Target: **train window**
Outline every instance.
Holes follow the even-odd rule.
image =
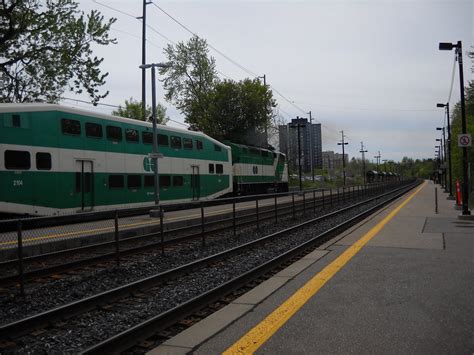
[[[125,132],[125,137],[127,142],[139,143],[139,135],[137,130],[133,129],[126,129]]]
[[[250,148],[249,151],[250,153],[256,155],[260,155],[260,151],[259,150],[254,148]]]
[[[285,155],[281,154],[280,155],[280,160],[283,162],[285,162]]]
[[[221,164],[216,164],[216,173],[219,174],[223,174],[223,165]]]
[[[81,126],[79,121],[77,120],[65,119],[61,119],[61,123],[62,131],[63,134],[76,135],[80,135],[81,133]]]
[[[193,149],[193,143],[192,139],[187,138],[183,138],[183,147],[186,149]]]
[[[123,188],[124,186],[124,176],[122,175],[109,175],[109,188]]]
[[[49,153],[38,152],[37,154],[36,152],[36,166],[37,170],[51,170],[52,163],[51,162],[51,154]]]
[[[154,185],[154,175],[145,175],[144,178],[144,187],[153,187]]]
[[[199,150],[203,150],[203,142],[199,140],[196,140],[196,149]]]
[[[21,122],[20,115],[14,114],[12,116],[12,127],[21,127]]]
[[[214,164],[209,164],[209,172],[210,174],[214,174]]]
[[[214,144],[214,150],[217,151],[221,151],[222,150],[221,146],[220,146],[216,144]]]
[[[171,177],[169,176],[159,176],[159,184],[160,188],[169,187],[171,184]]]
[[[30,157],[30,153],[26,151],[5,150],[4,154],[5,168],[11,170],[29,170],[31,166]]]
[[[144,144],[152,144],[153,142],[153,134],[150,132],[142,132],[142,140]]]
[[[167,146],[169,145],[168,136],[163,134],[158,134],[158,145],[163,146]],[[173,136],[172,138],[172,145],[173,143]]]
[[[184,182],[183,176],[173,176],[173,186],[183,186]]]
[[[137,189],[141,187],[141,176],[139,175],[129,175],[127,179],[127,187],[130,189]]]
[[[268,157],[268,152],[266,151],[261,151],[261,155],[264,157]]]
[[[89,137],[98,138],[102,138],[103,136],[102,126],[99,124],[92,123],[88,122],[85,123],[86,136]]]
[[[247,148],[243,148],[242,150],[244,154],[248,154],[248,149]]]
[[[177,149],[181,149],[182,145],[181,144],[181,138],[176,136],[171,136],[171,147]]]
[[[121,141],[122,139],[122,131],[121,127],[113,126],[106,126],[107,139],[114,141]]]

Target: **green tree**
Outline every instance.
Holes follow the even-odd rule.
[[[144,116],[148,119],[152,116],[152,107],[148,105],[145,110],[145,114],[143,116],[142,102],[130,98],[129,100],[125,100],[124,106],[120,105],[116,111],[115,109],[112,113],[113,115],[123,117],[130,118],[138,120],[143,120]],[[157,123],[161,124],[165,124],[170,120],[166,113],[166,107],[158,103],[156,108],[157,118]]]
[[[3,0],[0,9],[0,102],[25,102],[43,100],[56,103],[67,88],[76,93],[87,92],[95,104],[109,93],[99,93],[99,87],[103,85],[108,73],[102,74],[99,67],[104,58],[93,57],[92,44],[106,45],[117,42],[108,35],[111,24],[115,22],[114,18],[105,21],[101,13],[93,9],[87,16],[79,10],[77,2],[73,0]]]
[[[165,50],[165,55],[168,61],[168,66],[160,68],[159,72],[164,78],[162,79],[166,100],[172,103],[182,112],[185,117],[185,121],[190,125],[190,129],[199,130],[201,126],[202,121],[207,119],[208,115],[209,101],[209,94],[213,89],[218,79],[215,67],[215,59],[208,56],[208,50],[207,43],[204,39],[194,36],[186,43],[180,42],[175,45],[169,44]]]
[[[274,108],[276,107],[276,103],[272,95],[272,91],[258,80],[247,79],[237,82],[230,80],[225,80],[216,84],[214,88],[209,94],[209,105],[208,114],[206,118],[196,122],[197,126],[206,133],[218,139],[229,140],[239,143],[255,144],[256,136],[263,134],[270,125],[272,121]]]

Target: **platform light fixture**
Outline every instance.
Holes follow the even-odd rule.
[[[464,80],[463,75],[462,43],[462,42],[458,41],[457,43],[439,42],[439,50],[450,50],[455,49],[455,53],[457,61],[458,61],[459,69],[460,93],[461,97],[461,108],[462,130],[462,134],[466,134],[467,130],[465,108]],[[462,147],[463,155],[462,161],[463,165],[462,204],[462,215],[467,216],[471,215],[469,208],[469,187],[468,164],[467,147]]]
[[[156,79],[155,68],[165,68],[169,66],[169,63],[154,63],[150,64],[143,64],[138,67],[143,70],[151,68],[152,94],[152,118],[153,138],[152,153],[148,156],[152,159],[152,163],[154,174],[154,196],[155,208],[159,205],[160,200],[159,191],[158,164],[158,158],[162,158],[162,154],[158,154],[157,141],[157,123],[156,100]],[[151,210],[150,215],[154,217],[159,217],[160,213],[158,210]]]

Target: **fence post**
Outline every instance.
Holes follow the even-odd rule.
[[[163,256],[165,254],[164,245],[164,224],[163,226],[164,220],[164,213],[163,208],[160,204],[160,227],[161,245],[161,251]]]
[[[303,190],[303,216],[306,215],[306,202],[305,193]]]
[[[317,213],[316,212],[316,190],[313,190],[313,214]]]
[[[278,214],[277,209],[277,196],[274,197],[275,209],[275,223],[277,223]]]
[[[295,219],[295,206],[294,191],[292,194],[292,209],[293,219]]]
[[[435,213],[438,214],[438,198],[437,187],[435,187]]]
[[[120,258],[119,239],[119,235],[118,216],[118,210],[115,211],[114,220],[114,232],[115,240],[116,258],[116,262],[117,266],[120,266]]]
[[[24,274],[23,259],[23,255],[22,234],[22,224],[21,220],[18,220],[17,234],[18,242],[18,252],[19,270],[19,274],[20,292],[21,296],[25,297],[24,284]]]
[[[233,236],[236,236],[236,206],[235,199],[233,199]]]
[[[258,196],[256,199],[256,216],[257,230],[259,230],[259,209]]]
[[[202,201],[200,205],[201,213],[201,231],[202,243],[202,247],[206,246],[205,245],[205,227],[204,223],[205,223],[204,209]]]
[[[325,198],[324,189],[322,189],[322,207],[324,211],[325,205]]]

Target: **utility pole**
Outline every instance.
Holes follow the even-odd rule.
[[[312,176],[312,181],[314,182],[315,180],[313,158],[313,138],[312,129],[313,131],[312,122],[312,114],[310,110],[309,113],[310,124],[309,135],[309,140],[310,158],[310,165]]]
[[[343,172],[343,186],[347,185],[346,184],[346,180],[345,163],[345,145],[349,144],[343,140],[345,137],[343,131],[340,131],[342,136],[342,138],[341,142],[338,143],[338,145],[342,145],[342,154]]]
[[[164,156],[158,152],[157,131],[157,123],[156,100],[156,81],[155,68],[162,68],[167,66],[167,64],[159,63],[155,64],[147,64],[139,66],[142,69],[151,69],[151,73],[152,101],[152,131],[153,129],[152,153],[147,156],[152,159],[152,163],[154,174],[154,194],[155,210],[150,210],[150,217],[159,217],[159,210],[155,208],[157,208],[159,204],[160,200],[159,189],[159,179],[158,162],[158,158],[162,158]]]
[[[459,67],[460,94],[461,98],[461,113],[462,133],[463,135],[467,134],[466,116],[465,109],[465,102],[464,83],[463,70],[462,47],[462,43],[463,42],[459,41],[455,44],[451,43],[439,43],[439,50],[452,50],[454,47],[456,57]],[[462,215],[467,216],[471,215],[471,211],[469,209],[469,189],[468,156],[467,147],[463,145],[462,150],[463,175],[462,196]]]
[[[265,148],[268,148],[268,131],[267,124],[265,124]],[[257,79],[263,79],[263,83],[265,88],[266,88],[266,74],[262,75],[264,76],[257,77]]]
[[[301,192],[302,190],[302,174],[301,155],[301,150],[300,127],[304,126],[299,122],[300,118],[298,115],[296,118],[297,123],[288,125],[292,128],[297,128],[297,132],[298,152],[298,158],[299,176],[299,187]]]
[[[362,158],[363,174],[363,178],[364,186],[366,183],[366,179],[365,162],[365,153],[369,151],[365,150],[364,151],[364,147],[363,142],[359,142],[361,143],[361,148],[360,153],[362,154]]]
[[[449,194],[448,198],[449,200],[453,200],[454,199],[452,191],[452,170],[451,147],[451,130],[450,123],[449,106],[449,102],[445,103],[447,104],[438,103],[436,107],[444,107],[446,108],[445,113],[446,111],[447,123],[447,143],[445,146],[447,151],[446,152],[445,159],[448,163],[449,179],[449,188],[448,190]],[[437,129],[438,131],[442,128],[438,127]],[[444,132],[444,126],[443,128],[443,134]]]
[[[142,120],[145,121],[147,120],[146,113],[146,70],[145,66],[146,62],[146,6],[152,2],[143,1],[143,13],[141,17],[137,17],[137,19],[142,19],[142,62],[140,67],[142,70]]]
[[[375,159],[376,157],[377,172],[379,169],[380,160],[381,156],[380,151],[378,151],[378,155],[374,156]]]

